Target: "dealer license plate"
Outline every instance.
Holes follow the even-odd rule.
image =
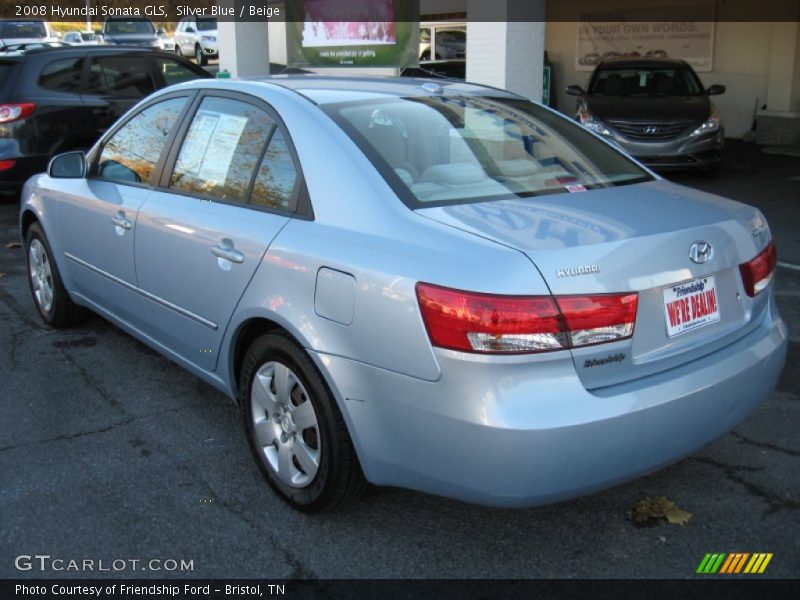
[[[720,314],[716,288],[715,277],[711,275],[668,287],[663,290],[664,304],[667,332],[669,338],[700,328],[720,320]]]

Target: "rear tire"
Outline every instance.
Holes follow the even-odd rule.
[[[25,239],[25,247],[29,287],[35,304],[40,315],[47,324],[54,328],[64,328],[79,324],[86,319],[89,314],[87,310],[73,302],[64,286],[56,264],[53,260],[53,254],[46,237],[39,223],[34,223],[29,226]]]
[[[282,499],[295,509],[305,512],[317,512],[341,507],[355,500],[367,486],[346,425],[334,398],[316,367],[301,347],[284,333],[268,333],[256,339],[246,353],[241,371],[239,399],[249,445],[263,475]]]

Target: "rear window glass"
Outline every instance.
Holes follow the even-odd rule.
[[[81,58],[70,58],[52,62],[45,66],[40,75],[38,83],[40,87],[53,91],[68,93],[79,93],[83,61]]]
[[[155,29],[151,22],[147,20],[138,20],[122,21],[110,20],[106,22],[104,32],[109,35],[114,35],[137,34],[144,35],[155,34]]]
[[[526,100],[483,97],[430,96],[334,104],[322,106],[360,147],[402,199],[412,208],[514,197],[526,197],[635,183],[652,179],[649,174],[626,157],[573,122]]]
[[[8,39],[43,38],[47,38],[47,31],[43,22],[6,21],[8,22],[0,22],[0,38]]]
[[[15,63],[4,63],[0,62],[0,90],[3,89],[6,83],[10,78],[15,66]]]

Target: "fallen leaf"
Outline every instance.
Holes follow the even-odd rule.
[[[677,507],[677,505],[663,496],[649,497],[639,501],[628,512],[629,517],[637,524],[646,524],[652,521],[656,522],[662,519],[666,519],[669,523],[683,525],[687,523],[691,519],[692,514]]]
[[[666,517],[669,523],[674,524],[680,525],[684,525],[688,523],[692,516],[692,513],[678,508],[676,507],[667,512]]]
[[[19,242],[10,242],[4,245],[5,249],[10,249],[21,248],[21,243]]]

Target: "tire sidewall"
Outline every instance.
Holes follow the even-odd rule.
[[[29,227],[26,234],[25,241],[26,271],[26,275],[31,296],[38,312],[42,318],[48,325],[53,325],[62,300],[63,289],[57,267],[53,259],[53,254],[46,237],[40,226],[36,222]],[[30,246],[35,239],[40,241],[45,251],[50,268],[53,287],[53,299],[50,311],[45,311],[36,299],[30,272]]]
[[[299,510],[314,511],[317,505],[324,504],[330,492],[330,482],[334,479],[335,459],[338,453],[338,445],[333,426],[335,420],[330,403],[335,402],[312,362],[299,347],[281,334],[267,334],[257,339],[246,354],[241,373],[239,399],[250,448],[263,475],[280,497]],[[315,478],[309,485],[302,488],[293,488],[279,480],[268,465],[262,450],[256,441],[252,415],[251,388],[255,375],[264,364],[271,361],[280,362],[289,367],[301,381],[315,410],[320,436],[320,464]]]

